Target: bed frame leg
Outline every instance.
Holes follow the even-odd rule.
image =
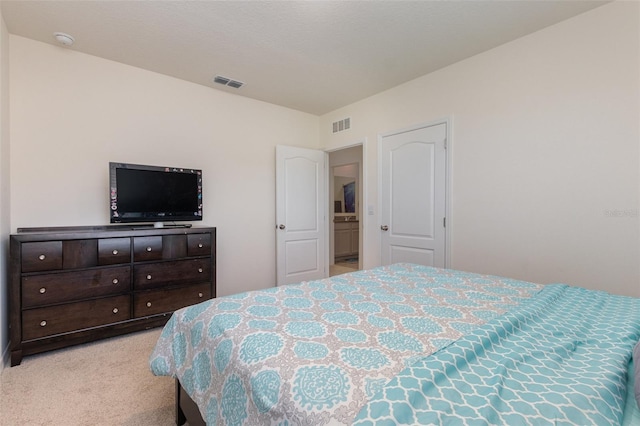
[[[180,393],[181,386],[178,379],[175,379],[175,421],[177,426],[183,426],[186,422],[186,417],[180,406],[180,399],[181,391]]]
[[[176,378],[176,394],[175,399],[176,403],[175,410],[176,424],[180,426],[188,422],[189,426],[206,426],[206,423],[202,417],[197,405],[190,397],[182,387],[178,380]]]

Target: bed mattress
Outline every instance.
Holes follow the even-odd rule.
[[[546,286],[517,280],[409,264],[397,264],[325,279],[213,299],[175,312],[165,327],[149,360],[153,374],[176,377],[197,405],[203,418],[209,425],[442,424],[454,419],[461,424],[502,424],[506,423],[543,424],[566,421],[597,423],[604,419],[621,421],[625,405],[629,357],[634,342],[640,338],[640,300],[561,285]]]

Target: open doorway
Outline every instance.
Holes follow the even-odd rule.
[[[362,199],[363,189],[362,168],[363,150],[361,144],[351,147],[329,152],[329,206],[332,206],[330,217],[330,276],[338,275],[343,273],[356,271],[362,268],[363,247],[362,240]]]

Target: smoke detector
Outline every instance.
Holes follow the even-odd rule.
[[[70,46],[74,43],[75,39],[70,35],[65,33],[59,32],[55,32],[53,35],[56,40],[56,41],[65,46]]]

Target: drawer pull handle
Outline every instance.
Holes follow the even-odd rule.
[[[113,308],[112,312],[115,314],[117,314],[119,311],[117,307],[116,307],[114,308]]]
[[[148,246],[150,247],[146,247],[146,251],[149,252],[153,251],[152,250],[152,247]]]
[[[199,243],[198,246],[198,248],[203,248],[203,244],[201,243]]]
[[[147,302],[146,305],[147,307],[151,307],[152,305],[152,303],[151,302]]]
[[[151,280],[152,278],[152,277],[149,273],[146,277],[147,280]]]
[[[202,298],[203,297],[203,293],[199,292],[198,295],[199,298]]]
[[[41,262],[42,261],[46,259],[46,256],[43,254],[42,254],[38,256],[38,258]]]
[[[113,255],[117,255],[119,253],[117,249],[114,249],[112,252]]]
[[[43,287],[39,289],[40,294],[44,294],[46,291],[46,289],[47,288]]]
[[[119,283],[119,280],[116,278],[115,277],[112,281],[112,282],[114,285]]]
[[[198,268],[198,272],[201,273],[203,272],[203,268]]]
[[[47,321],[44,320],[40,322],[40,326],[42,327],[45,327],[47,325]]]

